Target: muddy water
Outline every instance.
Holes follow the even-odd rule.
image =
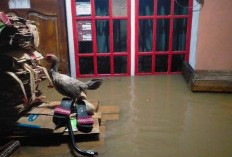
[[[104,84],[98,91],[90,91],[88,96],[92,99],[99,99],[101,105],[116,105],[120,107],[120,121],[107,122],[105,135],[104,150],[93,145],[83,144],[81,148],[92,148],[101,151],[99,157],[147,157],[151,156],[158,157],[232,157],[232,94],[210,93],[192,93],[181,75],[173,75],[171,76],[151,76],[129,77],[105,78]],[[22,147],[19,152],[14,156],[73,156],[66,144],[61,144],[57,146],[41,147],[29,147],[31,146]],[[57,100],[57,96],[47,94],[50,100]]]

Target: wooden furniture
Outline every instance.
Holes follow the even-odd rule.
[[[39,31],[40,43],[39,50],[45,57],[45,54],[50,53],[55,54],[59,59],[61,63],[60,69],[62,73],[70,74],[69,65],[68,49],[67,38],[66,20],[65,11],[65,0],[48,0],[44,1],[38,0],[30,0],[31,8],[29,9],[9,9],[8,4],[8,0],[1,0],[0,3],[0,11],[2,11],[6,13],[16,14],[18,16],[23,17],[27,19],[35,21],[39,23],[38,29]]]
[[[187,82],[190,87],[191,90],[195,92],[232,92],[232,71],[215,71],[197,70],[193,70],[189,63],[185,62],[184,62],[183,67],[183,73],[182,71],[183,76]]]

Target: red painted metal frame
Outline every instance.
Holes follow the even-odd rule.
[[[136,0],[135,3],[135,28],[135,36],[135,64],[135,75],[151,75],[172,74],[179,74],[182,72],[171,72],[171,66],[172,54],[185,54],[185,61],[189,61],[190,42],[191,38],[191,30],[192,20],[193,0],[189,0],[189,4],[188,15],[174,15],[174,4],[175,0],[171,0],[171,11],[170,15],[160,15],[162,16],[157,15],[157,1],[159,0],[154,0],[154,15],[152,16],[139,16],[139,0]],[[139,52],[138,40],[139,34],[139,20],[141,19],[153,19],[153,47],[152,52]],[[187,24],[186,45],[186,50],[184,51],[172,51],[173,35],[173,20],[177,18],[187,18]],[[157,52],[155,48],[156,46],[156,27],[157,19],[170,19],[169,44],[169,50],[164,52],[158,51]],[[151,55],[152,57],[152,72],[150,73],[139,73],[138,70],[138,57],[144,55]],[[157,55],[168,55],[168,71],[166,72],[155,72],[155,56]]]
[[[76,77],[91,77],[112,76],[126,76],[130,75],[131,59],[131,34],[130,30],[131,26],[131,19],[130,21],[131,13],[131,9],[130,0],[127,0],[127,16],[113,16],[112,13],[112,1],[114,0],[109,0],[109,16],[105,16],[99,17],[100,16],[95,16],[95,0],[90,0],[91,4],[91,16],[85,17],[77,17],[76,15],[76,11],[75,0],[72,0],[72,16],[73,24],[74,44],[75,53],[76,71]],[[89,53],[81,54],[79,53],[77,33],[77,26],[76,22],[79,20],[84,20],[91,21],[92,23],[92,31],[93,49],[93,53]],[[127,20],[127,52],[114,52],[113,48],[113,20],[125,20],[123,19]],[[108,53],[97,53],[97,47],[96,32],[96,28],[95,26],[96,20],[109,20],[110,40],[110,52]],[[79,57],[93,57],[94,61],[94,74],[80,74],[79,59]],[[98,74],[97,69],[97,57],[100,56],[110,56],[111,72],[110,74]],[[121,74],[115,74],[114,71],[114,56],[127,56],[127,73]]]

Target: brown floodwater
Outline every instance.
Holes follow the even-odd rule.
[[[89,91],[87,96],[91,99],[96,99],[100,101],[100,105],[115,105],[120,107],[120,119],[117,121],[108,121],[106,125],[106,130],[104,136],[104,144],[100,146],[90,142],[81,142],[77,145],[84,149],[94,149],[100,152],[99,157],[183,157],[232,157],[232,95],[228,93],[194,93],[190,91],[185,81],[181,75],[162,75],[160,76],[117,77],[111,78],[104,78],[104,84],[98,91]],[[73,155],[65,141],[59,144],[48,144],[48,146],[29,145],[23,146],[16,152],[14,156],[47,156],[68,157]],[[47,96],[47,100],[59,100],[59,96],[50,90],[44,92]],[[47,141],[55,139],[46,137]],[[86,79],[80,79],[85,81]]]

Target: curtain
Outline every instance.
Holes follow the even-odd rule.
[[[174,19],[174,25],[173,30],[174,28],[173,35],[173,43],[172,50],[175,51],[182,51],[186,49],[186,41],[187,25],[187,20],[186,18],[182,18],[180,19]]]
[[[139,20],[139,51],[142,52],[150,52],[152,51],[153,35],[153,20],[151,19],[142,19],[144,20]]]
[[[96,20],[96,31],[97,41],[97,45],[98,53],[109,53],[110,51],[109,33],[109,21],[107,20]]]

